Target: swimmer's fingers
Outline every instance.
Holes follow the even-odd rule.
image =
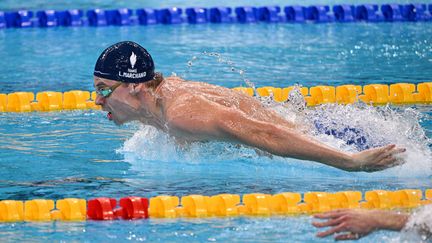
[[[390,144],[385,146],[384,146],[379,149],[384,153],[387,153],[396,147],[396,145],[394,144]]]
[[[390,155],[390,151],[396,147],[396,145],[395,144],[392,144],[378,148],[374,148],[376,149],[376,158],[377,160],[381,160]]]
[[[338,225],[343,221],[346,219],[342,216],[342,217],[335,218],[324,222],[312,222],[312,225],[315,227],[319,228],[323,227],[334,226]]]
[[[402,161],[395,157],[397,155],[402,153],[406,151],[406,149],[405,148],[401,148],[395,147],[397,146],[393,144],[382,147],[376,149],[376,158],[372,168],[368,168],[372,171],[381,170],[390,167],[400,164],[404,161]]]
[[[390,167],[399,165],[404,163],[405,162],[403,159],[396,157],[395,156],[395,155],[400,154],[406,151],[406,149],[404,148],[397,148],[390,151],[389,151],[386,157],[381,158],[378,164],[377,165],[381,167]]]
[[[360,234],[350,232],[348,233],[340,234],[336,236],[335,235],[335,240],[356,240],[362,237]]]
[[[393,144],[382,147],[382,148],[379,149],[380,153],[377,159],[380,160],[381,160],[389,156],[393,156],[404,152],[407,150],[404,148],[400,148]]]
[[[400,160],[396,158],[392,157],[389,156],[373,166],[374,167],[369,167],[364,170],[367,172],[374,172],[379,171],[396,166],[404,163]]]
[[[313,216],[316,218],[323,219],[327,219],[336,218],[341,216],[345,214],[348,210],[349,209],[337,209],[339,210],[335,210],[327,212],[316,214]]]
[[[393,165],[395,162],[396,164],[397,158],[390,156],[389,156],[385,158],[380,161],[379,162],[377,165],[379,167],[384,167]]]
[[[388,151],[388,156],[394,156],[405,152],[406,150],[406,148],[398,147],[394,147],[394,148]]]
[[[355,168],[350,170],[356,171],[361,170],[367,172],[373,172],[386,169],[387,168],[395,166],[404,162],[400,160],[395,156],[406,151],[406,148],[398,148],[394,143],[389,145],[377,148],[374,148],[357,153],[353,155],[354,161],[354,165],[358,165],[357,167],[353,166]]]
[[[341,232],[346,231],[346,223],[342,223],[338,225],[329,229],[329,230],[317,233],[316,236],[319,237],[325,237],[331,235],[335,233],[337,233]]]

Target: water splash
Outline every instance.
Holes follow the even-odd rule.
[[[125,161],[132,162],[144,159],[148,161],[165,162],[169,163],[173,162],[180,163],[200,163],[207,162],[210,157],[212,162],[231,160],[233,155],[238,158],[251,158],[256,157],[255,151],[252,149],[228,143],[218,142],[199,142],[184,144],[180,144],[175,141],[175,139],[151,126],[146,126],[142,125],[138,131],[129,139],[124,144],[121,148],[116,151],[125,155]]]
[[[418,209],[413,212],[404,228],[400,237],[400,242],[429,242],[432,238],[432,205],[428,205]]]
[[[216,64],[220,64],[224,70],[230,72],[237,73],[242,81],[246,86],[252,88],[255,92],[255,85],[246,75],[246,69],[243,68],[237,65],[235,62],[219,53],[215,52],[210,52],[204,51],[198,55],[194,56],[189,60],[187,62],[187,69],[186,73],[181,76],[186,79],[188,75],[192,72],[193,68],[197,66],[198,63],[203,65],[203,63],[208,64],[207,60],[213,61],[216,60]]]
[[[290,100],[283,105],[288,109],[277,109],[278,113],[288,119],[295,114],[295,122],[298,124],[304,124],[311,135],[322,142],[336,148],[347,151],[355,152],[360,151],[357,140],[366,139],[368,147],[376,147],[394,143],[400,147],[405,147],[408,151],[400,158],[407,160],[404,165],[390,169],[391,173],[397,176],[406,176],[408,170],[413,175],[423,175],[428,176],[432,175],[432,154],[430,149],[431,141],[420,124],[420,120],[431,119],[426,115],[413,108],[393,107],[389,106],[379,107],[370,106],[363,103],[357,103],[350,105],[327,104],[312,108],[306,108],[298,104],[302,97],[299,92],[290,93]],[[349,141],[356,141],[356,143],[348,144]],[[341,132],[336,137],[334,133]],[[323,130],[333,132],[324,133]]]

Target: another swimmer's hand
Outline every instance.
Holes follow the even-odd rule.
[[[379,228],[378,218],[376,217],[377,213],[375,210],[353,209],[342,209],[314,215],[315,218],[328,220],[324,222],[312,222],[312,225],[318,228],[327,227],[331,227],[327,230],[316,234],[317,237],[324,237],[335,234],[335,240],[355,240],[360,238],[366,235]]]
[[[319,237],[324,237],[335,234],[335,240],[353,240],[358,239],[370,233],[375,230],[382,229],[397,230],[401,230],[407,222],[409,215],[407,214],[389,211],[358,209],[342,209],[314,215],[315,218],[321,219],[325,219],[328,221],[320,222],[313,222],[312,225],[318,228],[327,227],[331,227],[331,228],[316,235]]]
[[[406,151],[406,148],[398,148],[393,144],[385,146],[371,149],[356,153],[351,156],[352,160],[351,165],[347,166],[346,170],[351,171],[361,171],[372,172],[381,170],[401,164],[403,161],[395,156]]]

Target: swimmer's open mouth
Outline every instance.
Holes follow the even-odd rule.
[[[108,121],[109,119],[111,122],[112,118],[112,114],[113,113],[109,112],[107,114]]]

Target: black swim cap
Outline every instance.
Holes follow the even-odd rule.
[[[125,42],[120,42],[113,45],[104,50],[97,60],[94,71],[94,76],[107,79],[128,83],[140,83],[149,81],[154,78],[154,64],[151,55],[143,47],[136,43],[131,41],[123,41]]]

